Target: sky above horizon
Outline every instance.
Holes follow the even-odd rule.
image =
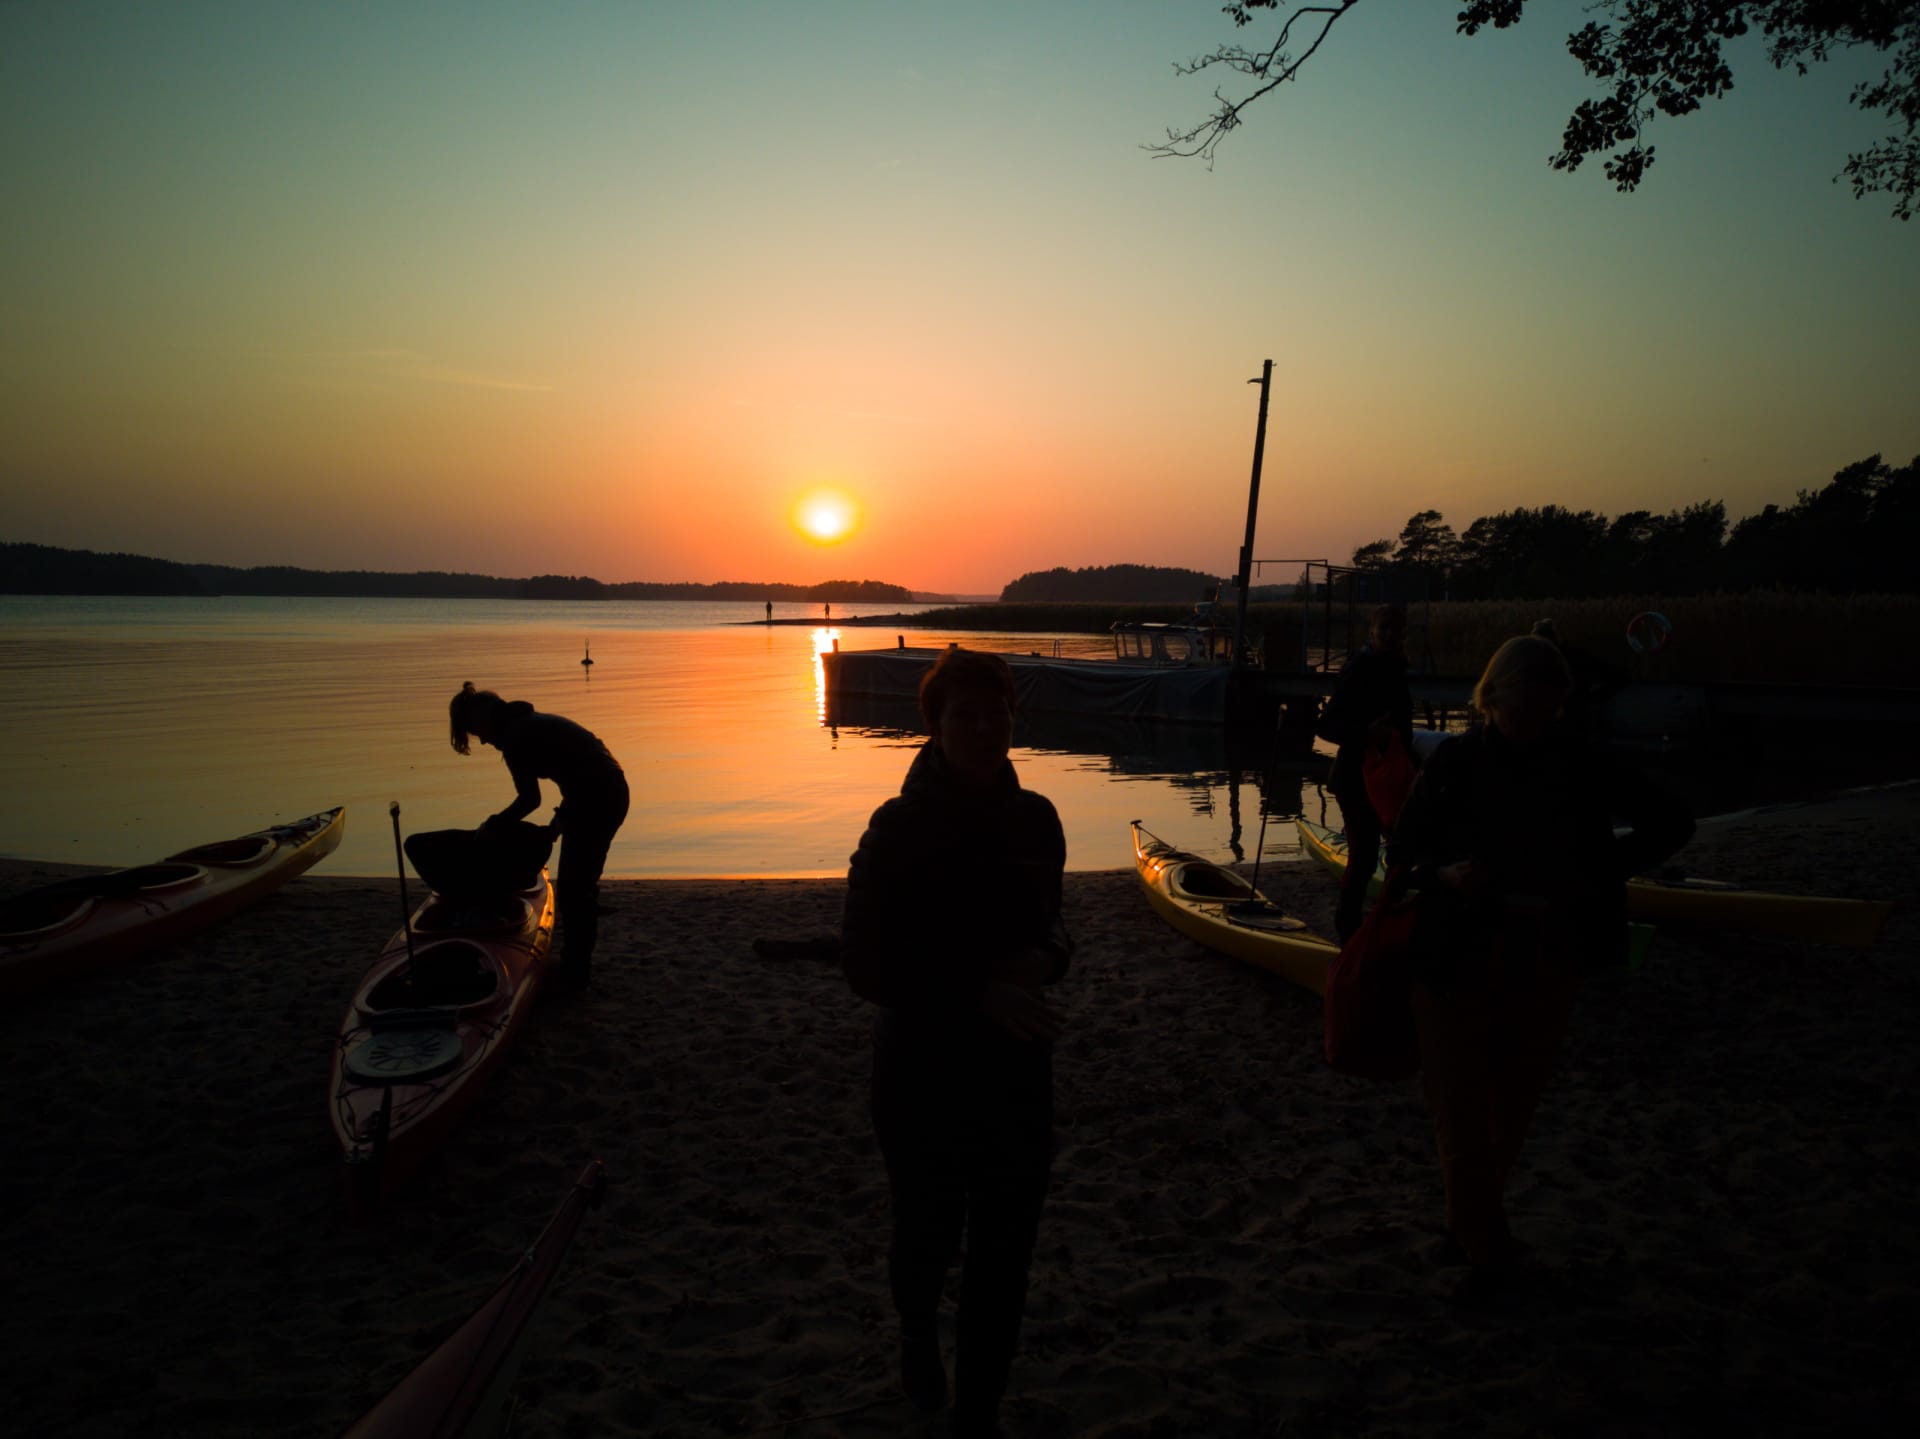
[[[1360,5],[1338,24],[1299,82],[1258,102],[1214,164],[1149,157],[1143,146],[1207,113],[1215,78],[1175,76],[1172,64],[1238,38],[1217,0],[737,3],[326,6],[254,3],[0,5],[0,314],[0,538],[217,564],[592,575],[608,581],[883,579],[928,591],[989,594],[1027,570],[1129,562],[1232,572],[1243,530],[1261,361],[1275,361],[1256,555],[1340,559],[1430,508],[1456,526],[1517,505],[1660,512],[1716,498],[1738,519],[1876,452],[1899,464],[1920,453],[1920,231],[1831,177],[1883,128],[1845,103],[1869,59],[1778,75],[1743,41],[1731,96],[1652,130],[1658,158],[1638,194],[1617,195],[1594,160],[1572,177],[1547,167],[1569,112],[1591,89],[1563,42],[1586,17],[1577,0],[1535,0],[1517,29],[1456,37],[1453,3]],[[843,502],[832,544],[801,528],[823,493]]]

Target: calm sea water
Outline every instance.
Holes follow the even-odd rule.
[[[1100,655],[1100,637],[975,635],[957,631],[761,624],[761,605],[267,598],[0,597],[0,795],[0,856],[123,866],[344,803],[347,835],[321,873],[389,876],[396,865],[388,802],[400,801],[404,832],[475,825],[513,796],[498,754],[479,745],[464,759],[448,745],[446,701],[465,679],[582,722],[603,738],[628,772],[635,806],[608,859],[614,876],[804,876],[841,874],[872,808],[896,791],[921,737],[910,706],[829,713],[819,655],[837,640],[847,649],[959,641],[983,648]],[[1259,743],[1233,748],[1215,731],[1102,725],[1040,716],[1021,718],[1013,757],[1023,784],[1050,796],[1063,816],[1074,870],[1131,866],[1127,821],[1136,817],[1167,840],[1219,859],[1251,856],[1259,833],[1263,777],[1274,813],[1322,812],[1312,768],[1265,776]],[[1293,859],[1291,824],[1270,820],[1268,856]],[[819,605],[776,605],[776,618],[818,619]],[[845,618],[899,607],[836,607]]]

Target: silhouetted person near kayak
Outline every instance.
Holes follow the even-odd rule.
[[[481,826],[516,823],[542,805],[541,779],[553,780],[561,793],[547,830],[562,837],[556,896],[562,952],[555,978],[564,986],[583,987],[589,982],[591,957],[598,931],[598,888],[611,842],[629,812],[629,790],[621,767],[596,735],[571,720],[537,711],[526,701],[509,702],[468,682],[450,702],[451,738],[456,753],[469,753],[469,735],[499,750],[516,785],[515,799]]]
[[[1597,741],[1602,737],[1602,722],[1607,703],[1614,693],[1628,683],[1631,677],[1624,669],[1607,663],[1584,648],[1562,639],[1554,619],[1543,618],[1532,624],[1531,633],[1554,644],[1568,665],[1572,687],[1559,722],[1584,740]]]
[[[1497,1284],[1511,1268],[1517,1253],[1502,1196],[1567,1025],[1571,995],[1582,971],[1624,963],[1627,945],[1625,879],[1673,854],[1692,835],[1692,819],[1680,802],[1556,724],[1572,683],[1559,649],[1543,638],[1527,635],[1506,641],[1490,660],[1473,693],[1476,728],[1441,745],[1418,775],[1388,847],[1390,866],[1406,865],[1419,896],[1413,998],[1425,1094],[1432,1114],[1444,1181],[1447,1231],[1471,1268],[1460,1292],[1467,1298]],[[1616,817],[1630,827],[1616,838]]]
[[[1368,746],[1384,747],[1396,730],[1411,754],[1411,704],[1404,647],[1406,618],[1403,606],[1381,604],[1370,618],[1369,643],[1347,660],[1317,724],[1316,734],[1338,747],[1328,783],[1341,809],[1348,856],[1336,911],[1335,930],[1343,943],[1357,930],[1363,916],[1367,887],[1378,865],[1383,826],[1366,792],[1363,767]]]
[[[964,1236],[966,1253],[957,1322],[954,1433],[992,1434],[1017,1345],[1031,1257],[1049,1175],[1052,1144],[1052,1043],[1062,1023],[1040,994],[1066,971],[1072,947],[1061,920],[1065,835],[1051,802],[1020,785],[1009,759],[1015,697],[1011,670],[1000,656],[954,648],[945,652],[921,682],[920,706],[932,735],[913,761],[899,795],[876,809],[851,861],[843,929],[843,965],[854,992],[880,1006],[876,1025],[871,1108],[890,1183],[893,1223],[888,1276],[901,1327],[901,1380],[909,1401],[925,1412],[945,1406],[947,1386],[936,1315],[949,1265]]]

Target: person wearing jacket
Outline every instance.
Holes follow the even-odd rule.
[[[842,936],[843,971],[856,995],[877,1005],[871,1091],[873,1122],[889,1178],[893,1223],[888,1260],[890,1288],[900,1323],[901,1381],[910,1402],[926,1413],[946,1406],[947,1379],[938,1341],[937,1311],[951,1258],[966,1238],[954,1376],[954,1433],[991,1435],[1014,1358],[1052,1150],[1052,1043],[1062,1023],[1040,992],[1063,977],[1073,948],[1061,919],[1065,839],[1052,803],[1021,787],[1009,760],[1015,695],[1011,670],[998,655],[949,648],[923,679],[919,700],[931,737],[914,758],[899,794],[877,808],[851,859]]]
[[[1362,921],[1369,882],[1377,870],[1384,825],[1368,797],[1363,770],[1368,746],[1384,747],[1394,731],[1411,754],[1412,708],[1404,649],[1406,618],[1403,606],[1388,604],[1376,608],[1369,624],[1369,643],[1345,662],[1315,730],[1319,737],[1338,746],[1328,783],[1341,809],[1348,856],[1336,910],[1335,929],[1342,944],[1352,936]]]
[[[450,702],[451,740],[456,753],[468,754],[470,736],[499,750],[517,789],[514,800],[482,824],[482,831],[516,823],[542,805],[541,779],[553,780],[561,795],[547,830],[562,837],[559,872],[555,887],[562,953],[555,977],[563,987],[583,988],[590,982],[591,958],[598,932],[598,890],[611,842],[627,815],[630,797],[624,773],[605,745],[587,729],[561,716],[542,713],[525,701],[506,702],[492,691],[477,690],[469,680]]]
[[[1463,1296],[1495,1284],[1516,1257],[1502,1196],[1566,1029],[1571,996],[1581,972],[1624,962],[1627,942],[1625,880],[1667,858],[1692,836],[1693,818],[1679,801],[1556,723],[1572,684],[1558,648],[1541,637],[1506,640],[1489,662],[1473,693],[1477,727],[1441,745],[1419,773],[1388,847],[1389,869],[1403,869],[1420,896],[1415,932],[1413,1001],[1425,1094],[1432,1115],[1444,1183],[1447,1230],[1470,1266]]]

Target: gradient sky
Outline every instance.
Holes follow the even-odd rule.
[[[1573,177],[1545,165],[1587,83],[1562,47],[1581,6],[1537,2],[1517,30],[1456,38],[1453,3],[1364,4],[1342,21],[1299,83],[1258,103],[1211,170],[1140,148],[1208,111],[1213,80],[1176,77],[1171,65],[1235,35],[1217,0],[551,4],[183,4],[0,4],[0,538],[240,565],[587,573],[606,580],[882,578],[924,589],[980,594],[1030,569],[1129,561],[1231,571],[1242,530],[1261,360],[1276,361],[1258,555],[1341,557],[1431,506],[1461,529],[1480,513],[1551,502],[1614,513],[1721,498],[1737,518],[1877,451],[1901,463],[1920,452],[1920,229],[1830,179],[1881,127],[1844,103],[1863,62],[1782,77],[1742,46],[1732,96],[1653,132],[1659,159],[1637,195],[1617,196],[1595,162]],[[825,486],[859,505],[853,534],[828,548],[796,532],[795,503]]]

